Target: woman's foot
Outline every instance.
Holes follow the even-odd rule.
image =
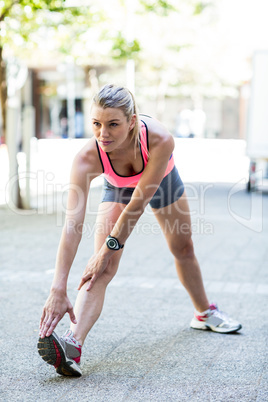
[[[196,312],[195,313],[190,325],[193,329],[210,330],[220,333],[230,333],[235,332],[241,329],[242,325],[238,322],[230,318],[227,314],[223,312],[218,309],[217,305],[211,304],[208,310],[202,313]]]
[[[38,351],[43,360],[49,364],[54,366],[57,373],[66,376],[75,376],[80,377],[82,374],[81,370],[78,364],[78,360],[80,363],[81,351],[81,344],[80,347],[80,353],[79,351],[79,347],[70,343],[66,338],[70,338],[66,335],[68,331],[60,339],[54,331],[49,337],[39,338],[38,345]]]

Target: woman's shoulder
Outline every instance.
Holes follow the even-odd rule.
[[[88,141],[76,155],[74,159],[73,166],[74,168],[85,172],[92,173],[92,172],[96,173],[96,177],[97,176],[104,172],[103,171],[102,165],[100,159],[96,143],[95,137],[91,137]]]
[[[159,121],[155,118],[145,114],[140,114],[140,120],[144,122],[146,124],[148,132],[149,142],[149,146],[151,150],[153,148],[151,147],[160,146],[164,146],[165,144],[169,145],[174,143],[174,140],[172,135],[166,127]]]

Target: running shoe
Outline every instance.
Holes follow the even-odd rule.
[[[66,376],[74,376],[81,377],[82,373],[78,363],[71,356],[74,349],[78,352],[76,347],[66,342],[63,338],[59,338],[54,331],[49,337],[39,338],[38,345],[38,351],[43,360],[49,364],[54,366],[57,373]],[[80,360],[81,353],[80,351],[79,362]],[[75,357],[77,360],[78,356]]]
[[[220,333],[232,333],[237,331],[241,329],[242,325],[233,319],[229,318],[227,314],[219,310],[216,304],[211,304],[208,310],[202,313],[196,312],[195,313],[190,325],[193,329],[210,330]]]
[[[64,342],[66,343],[66,352],[68,357],[72,359],[78,364],[80,364],[81,360],[82,345],[74,338],[74,334],[73,333],[69,328],[60,339]]]

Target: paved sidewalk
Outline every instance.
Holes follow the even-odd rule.
[[[173,261],[154,218],[148,209],[127,242],[118,275],[108,288],[103,314],[89,335],[83,348],[82,363],[83,376],[78,379],[64,378],[56,374],[52,367],[44,363],[37,352],[38,327],[41,311],[50,287],[63,216],[60,212],[52,214],[19,214],[6,209],[0,209],[0,287],[1,353],[0,386],[0,401],[99,401],[116,402],[134,401],[268,401],[267,340],[268,276],[267,266],[268,256],[268,194],[247,194],[243,189],[237,192],[228,185],[191,184],[187,187],[192,211],[195,247],[210,300],[218,303],[221,308],[242,322],[244,329],[237,335],[224,335],[190,329],[189,324],[193,314],[193,308],[188,296],[176,277]],[[78,282],[86,262],[93,250],[94,215],[87,214],[85,233],[71,272],[68,287],[69,297],[74,303]],[[91,208],[95,210],[101,193],[97,187],[92,194]],[[67,316],[59,324],[57,330],[59,334],[65,330],[69,320]]]

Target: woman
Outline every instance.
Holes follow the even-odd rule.
[[[209,304],[204,288],[199,265],[195,256],[191,236],[191,223],[188,205],[184,187],[174,163],[173,155],[174,139],[161,123],[143,114],[140,121],[134,98],[126,88],[106,84],[94,98],[91,112],[93,136],[74,159],[71,174],[71,183],[68,198],[66,218],[57,254],[55,273],[50,293],[43,310],[40,324],[39,353],[45,361],[54,366],[59,374],[81,376],[81,371],[79,366],[82,346],[88,333],[100,315],[104,300],[105,289],[116,273],[123,250],[123,245],[149,202],[166,238],[169,248],[175,259],[175,264],[179,278],[189,294],[196,310],[191,323],[191,328],[202,329],[210,329],[217,332],[226,333],[238,331],[242,325],[231,320],[214,305]],[[89,259],[78,287],[79,291],[74,311],[66,293],[68,275],[81,238],[81,226],[84,220],[87,198],[91,180],[103,173],[105,178],[104,195],[98,211],[97,226],[104,229],[95,233],[95,254]],[[53,330],[66,312],[70,314],[71,326],[61,338]],[[174,221],[184,230],[174,230]]]

